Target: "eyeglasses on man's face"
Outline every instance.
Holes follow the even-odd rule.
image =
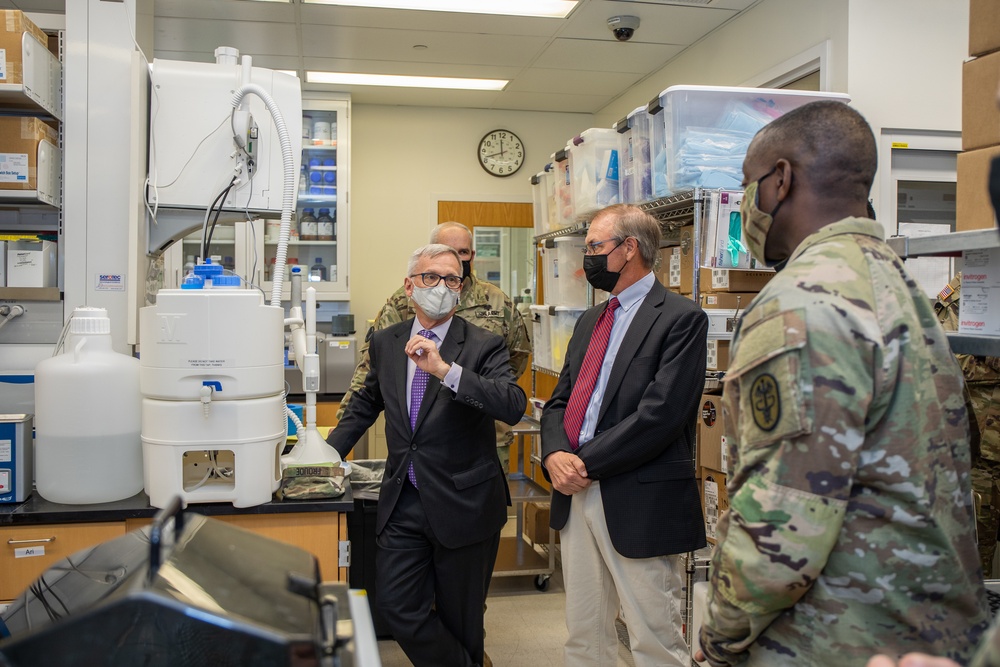
[[[600,254],[600,250],[602,245],[612,242],[618,242],[622,240],[616,237],[612,237],[601,241],[586,243],[583,249],[583,255],[595,255]]]
[[[424,287],[434,287],[438,285],[441,280],[444,280],[446,286],[452,290],[457,290],[462,286],[462,276],[453,275],[443,276],[435,273],[426,272],[409,275],[410,279],[419,277]]]

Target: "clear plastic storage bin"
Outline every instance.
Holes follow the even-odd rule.
[[[548,218],[548,231],[553,231],[559,229],[560,225],[560,212],[557,204],[558,198],[558,176],[559,172],[555,158],[555,154],[551,154],[549,163],[545,167],[545,171],[550,175],[546,182],[548,206],[547,204]]]
[[[555,237],[553,280],[558,284],[556,292],[558,296],[558,301],[549,301],[550,304],[578,307],[584,306],[587,302],[587,283],[583,265],[583,252],[585,245],[585,237],[577,235]]]
[[[546,233],[549,229],[549,182],[551,175],[548,171],[542,171],[531,177],[530,181],[532,186],[534,234],[537,236]]]
[[[650,119],[645,106],[634,109],[626,118],[616,122],[616,129],[619,134],[619,152],[620,196],[622,202],[636,204],[647,202],[653,199],[650,163]]]
[[[573,139],[573,146],[569,156],[574,207],[574,212],[577,217],[619,202],[619,176],[618,133],[613,129],[589,128]]]
[[[742,163],[748,146],[755,133],[772,120],[795,108],[816,100],[836,100],[849,103],[849,95],[839,93],[753,88],[698,86],[672,86],[659,94],[659,110],[651,116],[652,138],[651,151],[653,191],[654,197],[668,196],[695,187],[741,189]]]
[[[556,305],[561,303],[561,296],[559,290],[560,284],[558,280],[557,256],[555,246],[549,247],[550,242],[546,241],[539,250],[541,264],[544,278],[543,287],[543,303],[547,305]]]
[[[550,370],[555,370],[552,357],[552,348],[551,329],[552,319],[548,306],[540,305],[529,305],[531,317],[532,329],[532,346],[533,362],[535,366]]]
[[[560,371],[563,365],[567,346],[572,335],[576,322],[587,308],[581,307],[557,306],[555,310],[555,315],[552,323],[551,352],[555,371]]]
[[[572,148],[572,142],[554,155],[556,190],[557,228],[567,227],[573,224],[575,215],[572,185],[570,155]]]

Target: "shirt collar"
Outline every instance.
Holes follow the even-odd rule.
[[[429,330],[435,334],[437,339],[436,342],[439,348],[443,341],[454,319],[454,315],[445,322]],[[420,323],[418,318],[414,317],[411,327],[411,337],[416,335],[425,328]]]
[[[655,280],[655,275],[651,271],[643,277],[617,295],[620,306],[627,312],[647,294],[652,287]]]
[[[881,223],[868,218],[848,217],[836,222],[829,224],[805,238],[786,261],[791,262],[813,245],[821,243],[835,236],[849,234],[857,234],[870,236],[881,240],[885,240],[885,233]]]

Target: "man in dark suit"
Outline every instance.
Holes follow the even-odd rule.
[[[586,311],[577,322],[556,387],[542,414],[542,462],[553,487],[550,527],[561,530],[562,557],[569,636],[565,649],[566,665],[615,665],[617,657],[616,617],[620,606],[629,632],[632,656],[637,667],[690,664],[681,630],[681,566],[678,555],[704,546],[706,542],[693,464],[695,419],[705,379],[707,316],[693,301],[667,291],[652,274],[661,236],[660,223],[635,206],[615,205],[599,211],[588,228],[583,266],[591,286],[611,293],[613,298]]]
[[[514,425],[525,412],[526,398],[510,368],[509,355],[503,339],[454,316],[462,284],[462,265],[456,252],[447,245],[431,244],[418,249],[411,257],[403,287],[415,304],[416,317],[375,332],[368,346],[371,366],[362,389],[357,391],[328,442],[344,457],[384,410],[388,453],[376,516],[376,564],[377,604],[398,643],[416,667],[465,667],[484,663],[483,608],[509,500],[506,479],[496,452],[494,419]]]

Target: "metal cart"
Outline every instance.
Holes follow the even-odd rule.
[[[516,519],[516,531],[514,536],[501,538],[493,576],[526,576],[535,575],[535,587],[540,591],[548,590],[551,576],[555,568],[555,531],[549,530],[549,541],[547,545],[547,558],[536,551],[533,544],[529,543],[524,534],[524,518],[525,502],[547,502],[550,498],[550,493],[527,476],[523,469],[523,456],[518,456],[518,471],[508,473],[508,485]],[[526,415],[512,430],[515,436],[525,436],[532,441],[532,456],[535,457],[540,430],[540,422]]]

